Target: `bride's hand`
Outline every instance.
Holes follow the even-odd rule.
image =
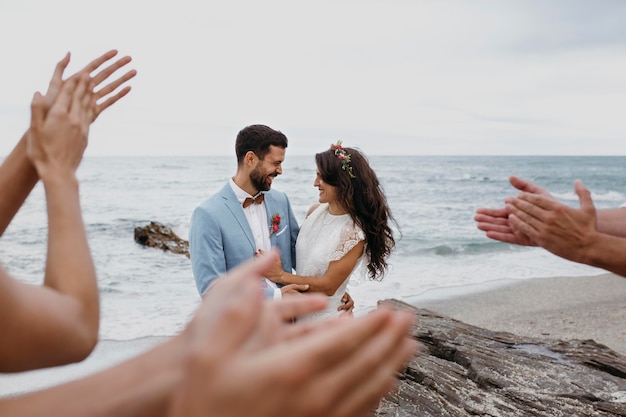
[[[267,271],[265,275],[266,278],[275,283],[282,284],[286,284],[282,280],[283,271],[281,259],[278,255],[276,261],[270,270]],[[262,255],[265,253],[262,249],[258,249],[255,255],[258,256]]]

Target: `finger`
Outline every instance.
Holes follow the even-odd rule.
[[[477,223],[477,228],[482,231],[487,232],[493,231],[494,232],[502,233],[506,233],[510,232],[510,226],[507,219],[507,224],[497,224],[481,222]]]
[[[71,101],[70,106],[70,115],[77,120],[81,120],[81,115],[85,113],[86,108],[84,106],[89,103],[89,98],[90,94],[87,92],[90,80],[89,76],[86,74],[82,74],[78,79],[77,85],[73,92]]]
[[[326,307],[328,298],[322,294],[308,294],[301,297],[292,297],[284,298],[279,301],[271,301],[271,307],[281,320],[287,320],[307,314],[322,310]]]
[[[344,400],[331,412],[330,417],[348,416],[357,415],[365,415],[374,411],[379,404],[382,397],[396,388],[397,384],[397,372],[406,367],[406,365],[418,352],[418,342],[404,336],[402,339],[396,341],[396,345],[391,346],[395,350],[384,353],[380,352],[381,357],[393,359],[386,361],[383,365],[373,369],[373,371],[363,378],[363,382],[356,387],[352,387],[351,392],[343,395]]]
[[[294,395],[298,395],[317,392],[322,389],[326,394],[318,400],[319,404],[320,415],[326,415],[326,410],[331,410],[336,403],[342,400],[341,395],[325,386],[332,383],[341,386],[348,384],[354,386],[361,382],[351,379],[352,374],[346,372],[345,366],[341,366],[344,362],[353,361],[355,357],[362,358],[362,348],[378,335],[389,331],[387,327],[391,316],[389,311],[381,310],[358,319],[348,319],[334,318],[324,322],[318,322],[316,326],[309,327],[310,332],[294,339],[275,345],[275,349],[258,351],[254,360],[261,363],[273,362],[273,367],[280,374],[285,374],[280,380],[302,381],[309,388],[294,391]],[[297,373],[293,366],[293,363],[298,363]],[[380,360],[379,352],[375,356]],[[324,323],[328,326],[319,326]]]
[[[299,346],[290,351],[301,353],[299,363],[305,363],[309,374],[313,375],[336,365],[352,355],[371,339],[384,330],[390,319],[392,313],[387,309],[380,308],[367,315],[356,319],[347,319],[337,318],[334,325],[326,328],[319,327],[320,330],[301,340],[294,341],[294,345]]]
[[[112,58],[117,55],[118,51],[116,50],[109,50],[99,57],[90,62],[84,68],[79,71],[79,73],[86,72],[84,73],[90,74],[104,63]]]
[[[192,334],[192,345],[201,351],[206,348],[210,348],[211,353],[218,356],[226,352],[231,352],[245,343],[256,327],[263,308],[263,297],[261,287],[258,282],[243,279],[237,273],[233,276],[222,278],[222,282],[215,284],[207,293],[194,319],[193,325],[189,327]]]
[[[40,92],[35,92],[31,104],[31,128],[33,132],[37,132],[43,123],[47,106],[45,97],[42,96]]]
[[[94,114],[92,122],[96,120],[96,119],[102,112],[120,99],[127,95],[131,90],[131,86],[127,86],[121,90],[113,96],[109,98],[102,103],[97,105],[96,110]]]
[[[56,66],[52,77],[49,83],[48,88],[46,94],[46,105],[51,106],[54,102],[57,95],[61,88],[63,80],[62,79],[63,73],[70,61],[70,54],[71,53],[67,52],[63,59],[58,62]]]
[[[264,302],[261,287],[254,284],[249,280],[239,286],[238,292],[222,297],[211,313],[199,327],[202,334],[200,338],[201,342],[195,345],[202,349],[210,349],[217,359],[221,361],[224,355],[231,355],[245,350],[247,345],[253,343],[259,343],[258,329],[262,327],[261,325],[263,314]]]
[[[124,56],[116,61],[112,64],[102,70],[92,77],[96,86],[100,84],[115,72],[122,67],[126,65],[132,61],[132,58],[129,56]]]
[[[508,214],[505,208],[480,208],[476,210],[476,215],[479,216],[488,216],[493,218],[502,217],[506,217]]]
[[[512,229],[515,234],[520,234],[526,236],[531,240],[535,241],[539,235],[537,229],[528,221],[528,217],[524,218],[521,217],[526,215],[522,212],[519,212],[519,214],[511,214],[510,218]]]
[[[109,94],[115,90],[121,85],[136,76],[137,72],[136,70],[130,70],[120,77],[114,81],[106,85],[96,92],[96,97],[99,99]]]
[[[512,186],[521,191],[533,193],[542,192],[543,188],[540,187],[535,184],[523,179],[516,176],[510,176],[509,181]]]
[[[515,207],[519,210],[521,210],[528,214],[532,215],[533,217],[541,219],[545,218],[545,211],[554,211],[556,207],[562,205],[562,204],[558,202],[541,195],[534,194],[523,192],[517,198],[513,199],[510,205]]]
[[[334,317],[327,320],[318,320],[298,321],[283,328],[283,340],[289,340],[295,338],[301,337],[304,335],[317,331],[325,331],[336,324],[341,318],[339,317]]]
[[[288,299],[283,301],[267,300],[264,303],[263,311],[257,314],[257,323],[254,329],[250,329],[248,340],[244,348],[250,352],[257,352],[258,350],[285,340],[285,330],[292,326],[293,318],[299,316],[321,310],[326,306],[327,300],[325,296],[320,294],[313,296],[303,296],[296,299]]]
[[[335,368],[335,374],[327,381],[321,381],[326,389],[335,393],[342,401],[337,405],[336,416],[350,415],[347,410],[354,410],[375,405],[378,401],[391,387],[396,375],[413,356],[417,350],[417,342],[408,336],[415,323],[414,315],[406,312],[396,312],[390,319],[384,329],[366,343],[362,345],[360,350],[352,356],[350,360],[344,361]]]
[[[89,124],[93,121],[95,112],[97,107],[95,98],[93,94],[93,84],[87,75],[87,89],[85,93],[81,104],[84,110],[84,113],[86,126],[84,127],[88,132]]]
[[[581,180],[576,180],[574,184],[575,191],[578,196],[581,209],[586,212],[589,213],[595,212],[595,207],[591,195],[590,191],[585,187]]]
[[[51,109],[57,109],[64,112],[70,111],[73,94],[77,86],[79,80],[77,77],[73,77],[65,81],[55,101],[52,105]]]
[[[508,213],[507,211],[506,217],[494,217],[487,215],[481,214],[477,214],[474,216],[474,220],[479,223],[483,223],[492,224],[499,226],[507,225],[507,221]]]
[[[510,228],[510,232],[504,232],[490,231],[486,233],[486,236],[491,239],[506,243],[515,244],[524,244],[520,240],[518,236]]]

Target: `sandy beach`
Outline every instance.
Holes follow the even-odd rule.
[[[593,339],[626,356],[626,279],[610,274],[589,277],[540,278],[516,281],[505,281],[469,287],[449,288],[425,293],[411,303],[418,307],[427,308],[477,326],[511,332],[522,336],[543,337],[558,339]],[[111,366],[136,355],[164,340],[161,336],[125,341],[101,341],[90,357],[81,363],[18,374],[0,374],[0,396],[14,395],[44,388],[79,378]]]
[[[542,337],[565,340],[578,339],[592,339],[611,348],[622,355],[626,355],[626,279],[612,274],[605,274],[591,277],[575,277],[541,278],[488,285],[492,288],[482,291],[478,288],[469,294],[454,296],[454,289],[449,289],[438,294],[432,299],[428,299],[428,293],[411,303],[418,307],[429,309],[473,325],[493,330],[510,332],[521,336]]]

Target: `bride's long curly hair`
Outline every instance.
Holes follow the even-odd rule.
[[[348,212],[355,223],[365,232],[365,250],[368,261],[367,267],[370,278],[380,280],[384,277],[388,267],[387,259],[395,246],[395,241],[391,224],[398,226],[390,211],[386,197],[377,177],[364,154],[357,149],[344,147],[340,147],[340,152],[336,152],[337,148],[335,144],[329,150],[316,154],[315,158],[320,177],[326,183],[337,188],[336,194],[341,204]]]

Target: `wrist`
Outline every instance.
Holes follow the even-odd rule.
[[[606,268],[606,258],[612,256],[611,248],[613,245],[611,241],[613,240],[611,236],[597,233],[585,240],[586,244],[584,248],[582,248],[579,262],[592,266],[602,268]]]
[[[78,188],[78,181],[76,177],[75,172],[71,170],[48,166],[44,166],[43,164],[35,164],[35,167],[40,178],[46,187],[53,186],[69,186]]]
[[[283,284],[283,285],[288,283],[285,278],[285,272],[281,269],[279,273],[275,276],[275,280],[274,282],[278,284]]]

